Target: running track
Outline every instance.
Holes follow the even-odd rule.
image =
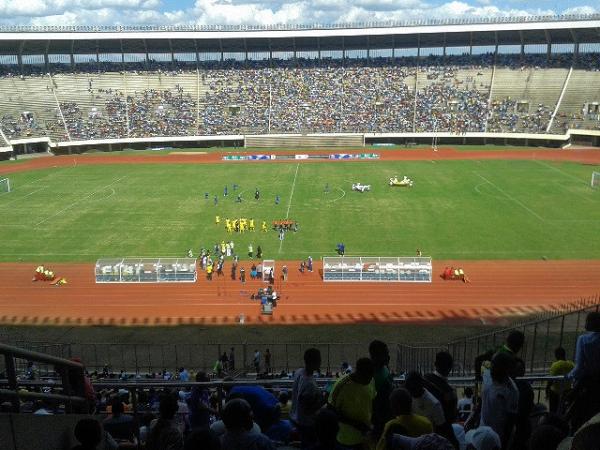
[[[246,324],[318,324],[376,322],[386,323],[467,320],[485,321],[510,316],[521,316],[550,310],[563,304],[600,293],[600,260],[583,261],[434,261],[434,281],[430,284],[396,283],[325,283],[321,280],[319,263],[313,273],[299,274],[297,262],[287,262],[291,274],[286,284],[278,280],[276,288],[282,296],[273,316],[260,316],[258,302],[250,300],[250,295],[264,283],[249,280],[246,284],[223,277],[208,281],[202,278],[196,283],[139,285],[98,285],[94,283],[93,264],[51,264],[55,273],[68,279],[69,285],[58,288],[39,282],[31,282],[34,269],[32,264],[8,263],[0,264],[0,324],[122,325],[234,324],[243,313]],[[461,152],[450,149],[443,149],[435,153],[427,150],[381,151],[381,160],[508,159],[536,159],[550,161],[571,161],[589,164],[600,164],[600,150],[471,151]],[[77,164],[210,163],[221,161],[223,153],[181,155],[85,155],[33,159],[18,164],[0,165],[1,174],[34,169]],[[446,265],[462,266],[472,282],[468,283],[441,280],[438,276]]]

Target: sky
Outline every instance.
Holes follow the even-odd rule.
[[[401,20],[431,18],[461,18],[561,14],[582,13],[600,13],[600,3],[596,0],[571,0],[567,1],[549,0],[244,0],[23,0],[0,0],[0,24],[7,25],[196,25],[301,24]]]

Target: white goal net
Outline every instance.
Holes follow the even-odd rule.
[[[11,190],[10,182],[8,178],[0,178],[0,194],[10,192]]]
[[[600,188],[600,172],[593,172],[591,180],[591,187],[594,188]]]

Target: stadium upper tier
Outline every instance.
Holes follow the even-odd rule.
[[[498,55],[339,59],[311,59],[185,63],[80,64],[74,73],[68,65],[54,65],[50,73],[38,66],[27,66],[27,73],[10,73],[11,66],[0,66],[0,122],[2,131],[9,140],[48,136],[55,142],[118,138],[291,133],[381,133],[448,132],[564,133],[567,128],[600,129],[598,105],[600,101],[600,54],[595,53],[545,55]]]

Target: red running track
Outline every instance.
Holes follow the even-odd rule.
[[[245,285],[226,276],[207,281],[203,276],[195,283],[161,284],[95,284],[93,264],[52,264],[52,270],[68,279],[68,285],[61,287],[31,281],[34,269],[31,264],[13,263],[0,264],[0,324],[58,324],[81,325],[230,324],[237,323],[240,314],[244,314],[246,324],[328,324],[374,322],[386,323],[448,321],[461,319],[486,321],[511,316],[522,316],[554,309],[560,305],[600,293],[600,261],[479,261],[475,262],[435,261],[433,283],[344,283],[322,282],[319,263],[315,265],[315,272],[300,274],[297,262],[286,262],[291,271],[287,282],[277,281],[276,288],[282,296],[272,316],[261,316],[259,302],[250,299],[250,295],[266,284],[259,281],[248,281]],[[438,276],[446,265],[462,265],[472,282],[466,284],[459,281],[444,281]],[[277,261],[279,269],[284,262]]]

